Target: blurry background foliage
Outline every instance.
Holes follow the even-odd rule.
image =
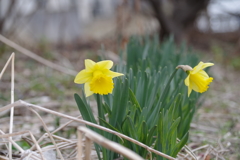
[[[196,103],[199,97],[198,93],[193,93],[189,99],[187,96],[187,87],[183,84],[187,74],[181,70],[175,70],[176,66],[180,64],[188,64],[192,66],[198,64],[199,60],[195,54],[189,52],[189,50],[184,44],[180,47],[176,47],[172,38],[160,44],[157,37],[152,39],[135,37],[130,40],[127,47],[127,64],[118,65],[114,70],[125,74],[125,78],[116,78],[114,81],[114,89],[113,94],[104,95],[101,105],[104,109],[104,115],[107,114],[107,118],[100,119],[100,124],[131,137],[143,143],[171,156],[175,157],[188,140],[188,133],[192,119],[197,107]],[[90,106],[83,95],[81,99],[76,93],[75,98],[83,118],[96,124],[96,122]],[[123,141],[115,136],[105,133],[96,129],[93,129],[110,139],[120,143],[134,151],[145,158],[149,156],[148,151],[128,141]],[[111,157],[116,158],[119,156],[109,152],[104,159]],[[152,155],[158,159],[165,159],[159,156]],[[171,76],[175,71],[176,73],[173,77]],[[177,138],[180,140],[178,143]]]

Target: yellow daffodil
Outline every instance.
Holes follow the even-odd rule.
[[[96,63],[93,61],[89,59],[86,59],[85,62],[85,69],[79,72],[76,76],[74,80],[75,83],[81,84],[85,83],[84,86],[84,88],[86,96],[87,97],[93,94],[94,93],[104,95],[102,94],[107,94],[112,93],[113,87],[114,89],[114,84],[112,78],[120,76],[124,75],[123,74],[111,71],[110,69],[112,68],[113,64],[113,62],[109,60],[101,61]]]
[[[200,62],[199,64],[192,69],[190,66],[185,65],[181,65],[176,68],[181,68],[185,71],[186,71],[188,75],[186,79],[185,80],[185,85],[188,86],[188,98],[193,90],[197,92],[202,93],[206,91],[210,87],[208,86],[213,80],[213,78],[208,76],[208,75],[203,69],[207,67],[215,65],[212,63],[206,63]]]

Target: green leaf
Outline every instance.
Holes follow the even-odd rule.
[[[126,112],[128,99],[128,88],[129,90],[128,80],[126,79],[125,78],[124,83],[116,83],[116,87],[114,93],[114,97],[112,111],[112,115],[115,115],[110,117],[109,121],[112,126],[116,126],[118,122],[120,125],[126,116]]]
[[[75,93],[74,96],[76,102],[78,106],[78,108],[84,120],[90,121],[91,122],[97,124],[96,120],[95,119],[92,111],[89,105],[86,105],[83,101],[78,94]]]
[[[78,106],[78,108],[84,120],[97,124],[97,123],[93,115],[93,113],[90,107],[87,103],[87,102],[82,100],[79,95],[75,93],[74,96],[76,102]],[[100,151],[102,147],[97,144],[94,144],[99,160],[100,158]],[[88,126],[88,128],[89,128],[98,133],[101,133],[102,131],[93,127]]]
[[[112,112],[108,104],[106,103],[102,105],[105,113],[108,113],[108,116],[111,117],[112,116]]]
[[[137,130],[136,130],[134,125],[133,122],[129,116],[128,115],[123,123],[122,127],[123,133],[125,133],[132,138],[136,140],[139,140],[139,138],[137,134]],[[139,145],[138,147],[137,145],[132,143],[133,142],[129,142],[133,148],[132,148],[135,152],[139,153],[138,152]]]
[[[141,108],[132,90],[129,88],[129,94],[131,102],[136,105],[136,107],[140,109],[141,112]]]
[[[157,129],[157,128],[156,124],[154,127],[152,127],[148,133],[147,138],[146,145],[148,146],[152,146],[154,138],[153,136],[157,133],[155,133]]]
[[[116,79],[115,84],[113,85],[115,85],[113,98],[113,102],[112,106],[110,106],[112,109],[112,115],[115,115],[110,117],[109,118],[109,122],[112,126],[116,126],[117,120],[118,120],[119,108],[120,107],[119,104],[119,99],[121,102],[121,93],[122,95],[121,88],[121,83],[119,79]]]
[[[160,101],[163,101],[167,95],[168,92],[170,88],[170,84],[177,71],[177,69],[175,69],[168,81],[165,87],[160,99],[162,100]]]
[[[177,128],[180,122],[181,118],[179,116],[173,123],[170,128],[168,134],[170,136],[170,138],[172,134],[177,131]]]
[[[168,147],[169,151],[172,151],[174,148],[176,144],[177,138],[177,128],[180,122],[181,118],[180,117],[176,119],[171,126],[170,130],[169,128],[169,133],[167,137],[167,140],[168,138],[170,144],[169,145]]]
[[[176,157],[178,153],[187,142],[188,140],[189,133],[186,133],[184,136],[178,143],[175,147],[171,155],[174,157]]]
[[[105,120],[105,117],[103,108],[102,99],[102,95],[98,94],[95,94],[95,97],[97,102],[98,114],[98,118],[101,118]],[[100,120],[99,123],[101,125],[102,125]]]
[[[113,95],[111,94],[107,94],[109,95],[103,95],[104,102],[110,107],[112,105],[113,101]],[[109,109],[112,110],[112,108]]]
[[[118,129],[114,127],[103,119],[101,118],[98,119],[103,122],[104,126],[108,128],[118,132],[121,133]]]
[[[148,132],[148,126],[147,126],[145,121],[143,121],[142,126],[143,126],[142,129],[142,138],[143,136],[142,142],[145,142],[147,138]]]
[[[146,143],[146,142],[148,131],[148,129],[145,121],[144,120],[138,129],[137,136],[139,137],[139,141],[144,142],[142,143]]]

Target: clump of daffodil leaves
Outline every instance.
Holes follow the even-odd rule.
[[[89,59],[85,59],[85,68],[76,75],[74,82],[78,84],[84,84],[84,90],[86,98],[96,93],[98,109],[99,124],[129,136],[151,147],[155,141],[154,148],[174,157],[176,157],[177,154],[187,142],[188,138],[188,130],[190,123],[193,110],[189,110],[188,114],[182,114],[181,101],[183,95],[179,94],[174,97],[168,104],[167,97],[172,80],[177,71],[178,68],[183,69],[188,75],[184,82],[188,89],[188,98],[193,90],[200,93],[207,91],[209,84],[212,82],[213,78],[208,76],[208,74],[202,69],[215,65],[212,63],[205,63],[201,62],[193,68],[187,65],[178,65],[167,82],[167,85],[160,84],[165,87],[161,92],[153,89],[160,87],[156,84],[150,82],[160,83],[162,77],[160,71],[155,75],[149,75],[143,71],[137,71],[140,73],[135,76],[126,76],[126,81],[117,79],[117,81],[113,81],[113,78],[125,75],[121,73],[110,71],[113,65],[113,61],[107,60],[101,61],[97,63]],[[81,98],[75,93],[75,98],[81,113],[84,119],[92,122],[97,123],[91,110],[89,104],[86,103],[85,97]],[[149,156],[147,151],[143,151],[141,147],[139,148],[134,144],[128,144],[128,142],[119,141],[119,139],[109,134],[90,128],[95,131],[116,142],[121,143],[125,146],[133,150],[145,158]],[[95,146],[99,159],[115,159],[119,156],[98,146]],[[149,94],[153,93],[153,97],[151,105],[146,104],[140,103],[140,100],[144,98],[139,95],[144,95],[147,91]],[[178,135],[180,128],[186,128],[181,137]],[[181,138],[179,143],[176,142],[176,138]],[[114,93],[113,89],[115,84],[115,95],[109,95]],[[143,86],[149,82],[148,88]],[[101,158],[99,152],[102,152],[103,158]],[[144,76],[141,76],[140,72],[144,72]],[[107,113],[109,118],[104,118]],[[161,94],[160,98],[155,95]],[[150,91],[141,90],[145,88]],[[184,117],[186,117],[186,124],[184,121]],[[139,90],[138,89],[144,92],[135,92]],[[162,107],[162,102],[166,103]],[[157,156],[157,160],[162,158]],[[163,108],[166,106],[170,106],[167,108]],[[141,86],[141,81],[144,81]],[[137,88],[132,88],[137,85]],[[101,95],[104,95],[102,100]],[[156,81],[152,78],[155,77]]]
[[[96,94],[105,95],[111,93],[114,87],[113,80],[111,80],[115,77],[122,76],[123,74],[111,71],[110,69],[112,68],[113,64],[113,62],[109,60],[101,61],[96,63],[93,61],[89,59],[86,59],[85,62],[85,69],[79,72],[76,77],[75,76],[74,82],[78,84],[83,84],[84,82],[84,87],[86,98],[94,93]]]
[[[184,70],[188,75],[186,79],[185,80],[185,84],[188,88],[188,98],[193,90],[200,93],[206,92],[209,87],[209,85],[213,80],[213,78],[208,76],[208,74],[202,69],[206,69],[204,68],[215,65],[212,63],[204,63],[201,61],[198,65],[193,68],[187,65],[180,65],[176,68],[180,68]]]

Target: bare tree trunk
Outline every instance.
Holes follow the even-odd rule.
[[[163,39],[167,37],[171,34],[173,34],[174,35],[176,40],[178,41],[184,38],[185,31],[186,31],[188,27],[192,27],[198,15],[198,13],[206,8],[210,0],[147,0],[152,7],[154,11],[156,17],[159,22],[160,26],[160,32],[159,30],[160,38]]]
[[[5,22],[8,17],[10,17],[10,15],[11,15],[16,1],[14,0],[10,0],[8,8],[5,14],[6,15],[3,15],[2,20],[0,16],[0,33],[2,34],[3,33],[4,25]]]

